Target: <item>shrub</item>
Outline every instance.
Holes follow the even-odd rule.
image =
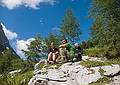
[[[95,57],[99,56],[98,57],[104,56],[106,53],[106,52],[104,48],[92,47],[94,48],[89,48],[85,50],[84,49],[84,54],[90,56]]]
[[[109,45],[104,46],[104,47],[106,51],[106,55],[105,56],[109,59],[120,58],[120,55],[119,57],[120,53],[120,49],[119,51],[120,47],[119,49],[120,46],[116,47],[114,47],[111,45],[113,44]]]
[[[116,58],[112,59],[109,59],[109,62],[112,62],[114,64],[119,64],[120,66],[120,58]]]

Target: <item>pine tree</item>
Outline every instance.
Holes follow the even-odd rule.
[[[108,56],[118,56],[116,55],[120,54],[119,50],[120,48],[120,25],[119,27],[120,21],[120,0],[93,0],[92,10],[91,11],[90,16],[94,21],[94,23],[92,29],[91,35],[92,35],[91,39],[95,42],[96,42],[99,47],[103,47],[106,48],[106,52],[110,55]]]
[[[69,40],[70,41],[74,43],[74,42],[79,40],[80,38],[81,32],[79,26],[80,26],[79,22],[75,16],[73,15],[73,11],[70,9],[68,9],[66,14],[63,20],[63,22],[60,28],[60,31],[62,35],[63,36]]]
[[[46,46],[45,42],[43,40],[40,36],[41,35],[37,35],[35,38],[35,40],[31,41],[29,46],[28,44],[28,50],[26,51],[23,50],[23,51],[26,55],[28,60],[33,61],[38,61],[42,58],[41,57],[45,56]]]
[[[45,39],[46,45],[47,43],[47,48],[49,48],[52,41],[57,47],[60,45],[60,41],[59,36],[53,33],[49,33],[48,37]]]

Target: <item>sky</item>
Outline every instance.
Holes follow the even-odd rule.
[[[0,21],[3,25],[5,33],[9,40],[10,40],[11,44],[16,51],[20,56],[24,57],[24,55],[21,51],[21,49],[26,49],[27,51],[27,47],[26,44],[29,44],[33,39],[34,41],[34,36],[39,33],[43,37],[47,37],[47,35],[51,32],[57,33],[64,17],[67,9],[71,8],[73,9],[73,13],[76,17],[80,23],[80,28],[82,32],[81,41],[86,40],[89,38],[90,29],[92,24],[92,20],[88,18],[90,6],[91,6],[92,0],[0,0]]]

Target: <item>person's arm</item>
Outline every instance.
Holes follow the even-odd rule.
[[[66,46],[68,43],[64,44],[63,44],[59,46],[59,48],[63,48],[66,47]]]
[[[55,54],[58,54],[60,52],[56,51]]]

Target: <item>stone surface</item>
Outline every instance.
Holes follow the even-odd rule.
[[[9,74],[14,75],[16,73],[17,73],[21,72],[21,69],[20,69],[18,70],[17,70],[9,72]]]
[[[107,85],[120,85],[120,75],[118,76],[116,76],[112,78],[112,82],[108,83],[110,84],[104,84]]]
[[[46,60],[42,60],[40,61],[34,65],[34,68],[35,70],[38,69],[40,64],[46,64],[47,61]]]
[[[30,80],[34,82],[32,84],[32,82],[28,85],[34,85],[37,80],[43,80],[41,79],[49,80],[48,85],[75,85],[82,84],[86,84],[90,83],[94,81],[98,81],[96,80],[99,79],[101,76],[97,69],[93,69],[96,71],[94,72],[90,72],[92,71],[88,69],[83,67],[84,66],[73,64],[72,66],[71,63],[65,63],[67,64],[63,64],[59,69],[48,69],[48,73],[44,75],[37,74]],[[93,77],[93,79],[90,78]]]
[[[90,83],[95,82],[104,76],[98,71],[101,69],[102,69],[106,72],[103,74],[109,76],[117,74],[120,70],[120,66],[118,65],[104,66],[94,67],[88,68],[81,65],[80,66],[80,61],[78,62],[71,63],[73,62],[63,63],[65,64],[61,65],[57,70],[55,65],[54,65],[49,68],[45,69],[47,68],[43,68],[40,70],[36,70],[34,73],[36,74],[31,79],[28,84],[29,85],[88,85]],[[114,80],[114,82],[107,85],[118,85],[120,84],[116,84],[114,83],[119,83],[119,79],[120,77],[116,77],[112,80]],[[85,56],[84,59],[86,60],[89,58]]]
[[[119,72],[120,70],[120,66],[118,65],[114,65],[114,64],[110,66],[102,66],[101,68],[105,71],[107,71],[103,74],[107,76],[112,76]]]

